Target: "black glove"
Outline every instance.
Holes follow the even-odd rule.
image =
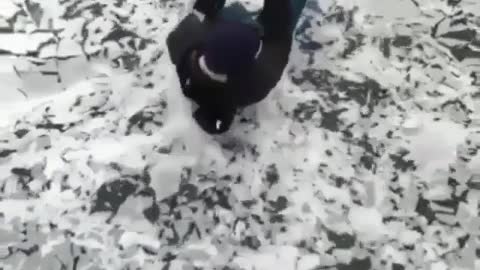
[[[207,18],[211,19],[218,15],[218,14],[223,7],[224,7],[226,0],[196,0],[195,4],[194,4],[193,8],[198,11],[205,15]]]
[[[198,108],[195,112],[193,116],[202,129],[206,132],[210,134],[220,134],[226,132],[230,127],[234,117],[234,112],[226,112],[222,113],[216,112],[203,108]]]

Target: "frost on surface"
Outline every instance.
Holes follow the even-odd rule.
[[[240,113],[231,131],[222,137],[206,137],[189,118],[190,105],[180,94],[163,41],[189,3],[182,1],[17,1],[0,1],[0,128],[0,269],[13,269],[343,269],[478,269],[480,166],[479,94],[480,6],[476,1],[373,1],[309,1],[295,38],[291,61],[283,80],[265,101]],[[248,9],[259,8],[261,1],[249,2]]]

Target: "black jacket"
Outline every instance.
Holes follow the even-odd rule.
[[[259,102],[266,97],[279,81],[288,62],[292,42],[291,23],[289,19],[292,13],[289,0],[265,0],[265,5],[258,18],[258,23],[262,30],[262,37],[263,45],[262,50],[251,72],[239,78],[229,78],[227,85],[210,80],[200,72],[195,72],[195,66],[190,64],[196,60],[191,58],[193,49],[201,53],[203,40],[210,29],[216,24],[222,23],[225,19],[216,14],[202,21],[195,14],[190,14],[182,20],[179,24],[169,35],[167,39],[167,44],[171,60],[175,64],[184,95],[196,102],[200,106],[194,114],[195,119],[204,130],[210,133],[222,133],[229,129],[237,109]]]

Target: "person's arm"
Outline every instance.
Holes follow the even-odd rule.
[[[184,52],[193,45],[202,40],[209,24],[204,22],[205,17],[208,22],[214,21],[225,5],[225,0],[196,0],[194,4],[192,12],[188,15],[171,31],[166,40],[167,46],[172,63],[177,64],[183,55]]]
[[[220,134],[228,131],[233,121],[235,114],[236,110],[234,107],[230,107],[222,106],[224,108],[220,108],[206,107],[205,106],[199,108],[195,111],[193,116],[201,128],[206,132],[210,134]]]
[[[205,30],[202,25],[202,23],[195,15],[191,14],[183,19],[169,34],[167,37],[166,42],[170,58],[173,64],[177,65],[180,61],[184,55],[185,51],[186,51],[195,44],[199,42],[203,38],[203,34]]]

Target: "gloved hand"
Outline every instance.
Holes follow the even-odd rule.
[[[224,7],[226,0],[196,0],[196,1],[193,7],[196,10],[200,12],[210,19],[214,18],[221,10]]]
[[[206,132],[210,134],[220,134],[226,132],[230,127],[233,120],[234,114],[233,112],[228,114],[220,115],[204,108],[200,108],[195,111],[193,116],[196,121],[202,129]]]

